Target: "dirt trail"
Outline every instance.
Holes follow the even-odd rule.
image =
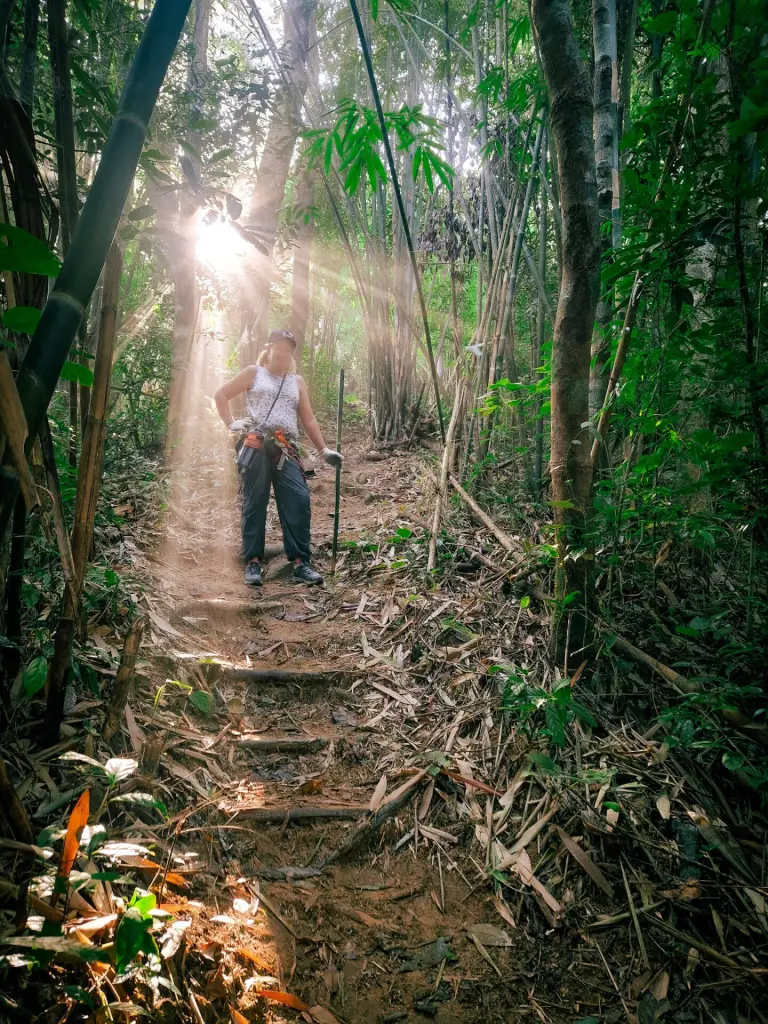
[[[398,611],[389,572],[340,559],[338,574],[319,589],[295,586],[282,551],[269,559],[262,590],[246,588],[238,558],[238,508],[232,452],[221,430],[210,429],[211,447],[180,458],[174,477],[166,533],[155,554],[148,644],[155,653],[148,669],[149,692],[164,687],[160,714],[140,713],[141,698],[134,705],[138,727],[167,728],[161,764],[180,830],[172,848],[172,869],[189,868],[187,896],[201,902],[187,936],[186,983],[202,1002],[223,996],[254,1019],[295,1019],[295,1012],[255,995],[255,989],[276,984],[252,979],[269,975],[309,1005],[321,1003],[348,1022],[404,1019],[408,1015],[447,1022],[505,1020],[524,992],[498,986],[500,977],[509,978],[507,949],[494,950],[493,970],[462,931],[469,923],[486,920],[488,892],[474,889],[451,854],[456,837],[446,833],[443,844],[413,847],[414,815],[422,800],[416,790],[394,820],[325,871],[313,870],[359,826],[344,819],[366,812],[382,774],[382,763],[389,762],[388,795],[418,770],[397,771],[402,749],[413,755],[415,744],[394,728],[386,709],[402,702],[408,712],[418,710],[418,696],[392,690],[390,676],[361,666],[363,641],[374,648]],[[346,546],[418,522],[423,459],[396,454],[371,462],[363,440],[345,444],[340,533]],[[321,464],[311,482],[316,566],[327,574],[335,473]],[[209,692],[213,707],[210,717],[192,716],[186,696],[169,678]],[[268,523],[268,553],[280,548],[279,522],[271,502]],[[256,676],[276,670],[294,674],[288,681]]]

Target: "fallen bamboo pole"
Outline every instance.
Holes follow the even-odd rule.
[[[266,823],[281,823],[330,819],[355,820],[368,812],[368,807],[350,806],[308,806],[304,807],[264,808],[247,808],[232,812],[235,819]]]
[[[615,638],[613,646],[632,660],[649,668],[668,684],[683,694],[691,694],[700,692],[699,684],[693,682],[644,652],[605,626],[606,631],[610,632]],[[762,723],[757,723],[734,708],[722,707],[716,710],[721,719],[744,734],[760,745],[768,749],[768,726]]]
[[[221,677],[224,681],[283,685],[288,684],[329,685],[347,676],[353,675],[347,670],[331,671],[306,671],[271,669],[229,668],[222,668]]]
[[[496,538],[504,549],[510,553],[520,553],[521,545],[515,541],[493,521],[465,490],[454,476],[450,474],[449,479],[452,486],[478,519]]]
[[[322,869],[329,866],[349,854],[353,849],[373,836],[387,820],[393,817],[410,798],[417,788],[426,780],[427,770],[423,769],[409,779],[391,795],[389,800],[381,806],[374,812],[370,812],[365,808],[366,818],[358,824],[344,842],[335,850],[330,853],[319,865]]]
[[[330,741],[326,738],[314,737],[266,737],[245,735],[237,739],[238,745],[252,749],[258,752],[313,752],[328,746]]]

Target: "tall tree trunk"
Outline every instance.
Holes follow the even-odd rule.
[[[601,231],[601,248],[603,262],[615,241],[616,229],[613,224],[614,208],[618,211],[617,176],[618,172],[617,117],[618,107],[615,101],[614,84],[618,90],[616,54],[616,0],[593,0],[594,90],[594,136],[598,207]],[[609,291],[600,294],[597,311],[597,322],[592,351],[593,361],[590,383],[590,414],[594,417],[601,409],[606,393],[610,371],[612,304],[612,297]],[[611,233],[606,229],[611,224]]]
[[[172,340],[172,362],[167,441],[172,445],[178,440],[186,408],[188,393],[187,373],[191,363],[198,306],[198,294],[196,276],[197,213],[200,203],[193,181],[189,181],[188,188],[179,193],[178,250],[173,266],[175,307]],[[195,0],[191,57],[187,85],[191,98],[191,115],[202,115],[202,94],[207,70],[209,27],[212,0]],[[187,137],[188,146],[186,159],[191,163],[191,175],[185,173],[185,177],[200,178],[201,165],[199,157],[202,139],[198,131],[190,131]]]
[[[251,322],[251,356],[253,360],[266,339],[269,310],[269,293],[271,281],[271,260],[279,216],[296,141],[301,125],[301,105],[308,85],[307,62],[311,19],[315,6],[315,0],[286,0],[283,23],[284,29],[283,57],[285,68],[284,83],[277,98],[260,161],[256,183],[252,195],[247,228],[258,238],[263,250],[256,255],[251,291],[247,298]]]
[[[551,411],[551,471],[558,553],[553,628],[553,654],[560,665],[581,661],[590,642],[591,561],[588,554],[591,496],[591,465],[588,427],[590,346],[599,290],[600,253],[599,222],[592,128],[593,106],[590,78],[581,59],[574,32],[570,0],[532,0],[532,19],[550,102],[549,125],[556,149],[562,222],[562,274],[553,337]]]

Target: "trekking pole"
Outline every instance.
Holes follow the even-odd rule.
[[[335,505],[332,552],[331,572],[335,574],[338,542],[340,503],[341,466],[337,465],[336,470],[335,495]],[[341,438],[343,411],[344,385],[344,371],[342,367],[339,371],[336,450],[341,452]]]

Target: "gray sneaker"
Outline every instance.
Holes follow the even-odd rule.
[[[253,560],[247,564],[245,571],[245,582],[247,585],[259,587],[263,584],[261,563],[257,560]]]
[[[293,572],[293,581],[303,583],[309,585],[317,585],[323,583],[323,578],[320,573],[313,569],[309,562],[302,562],[294,567]]]

